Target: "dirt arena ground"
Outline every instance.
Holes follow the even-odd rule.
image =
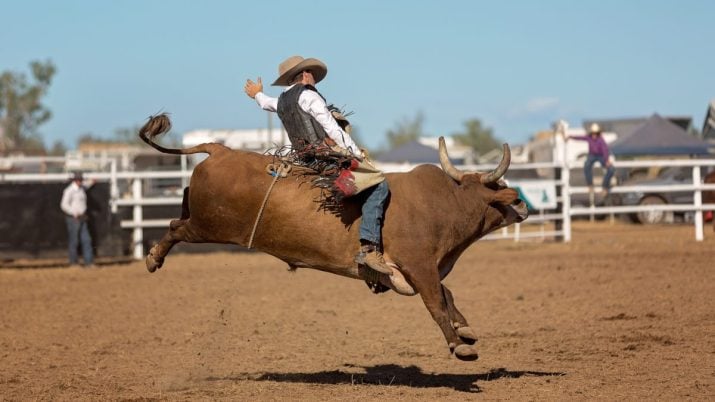
[[[695,243],[693,226],[647,227],[623,224],[576,224],[572,244],[500,241],[478,242],[467,251],[445,282],[455,295],[456,303],[480,337],[480,360],[462,363],[449,355],[443,336],[418,297],[403,297],[390,293],[373,296],[363,283],[306,269],[290,274],[282,262],[261,253],[220,253],[196,255],[170,255],[163,270],[149,275],[141,262],[86,270],[76,268],[0,269],[0,400],[441,400],[490,399],[544,400],[585,399],[630,400],[715,399],[715,236],[709,226],[705,242]]]

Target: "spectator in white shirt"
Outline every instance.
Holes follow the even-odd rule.
[[[84,267],[92,267],[94,263],[94,259],[92,245],[92,240],[88,229],[87,216],[87,196],[81,172],[76,172],[73,176],[71,183],[64,190],[60,205],[61,208],[64,213],[68,232],[68,241],[69,261],[70,265],[78,265],[78,246],[81,245]],[[94,182],[90,182],[90,187]]]

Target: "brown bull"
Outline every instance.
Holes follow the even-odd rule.
[[[709,190],[702,193],[702,202],[705,204],[715,204],[715,190]],[[704,179],[704,183],[711,184],[715,184],[715,170],[706,175]],[[713,211],[709,211],[712,217],[713,227],[713,231],[715,231],[715,214]]]
[[[258,214],[263,211],[251,242],[253,247],[285,261],[292,268],[307,267],[357,279],[365,279],[365,272],[354,260],[359,247],[358,234],[361,198],[347,199],[338,215],[320,209],[315,201],[321,190],[313,188],[298,176],[289,176],[276,181],[265,204],[264,199],[274,179],[266,173],[266,167],[276,161],[272,156],[230,149],[220,144],[208,143],[185,149],[167,149],[155,143],[153,137],[169,130],[170,123],[165,114],[151,118],[138,134],[143,140],[161,152],[176,154],[208,153],[209,157],[194,168],[189,188],[185,191],[181,219],[171,221],[169,232],[151,249],[146,259],[147,267],[151,273],[162,266],[165,257],[173,245],[181,241],[195,243],[231,243],[248,247]],[[451,165],[441,139],[440,157],[444,171],[432,165],[420,165],[408,173],[386,174],[391,193],[384,219],[383,240],[386,259],[400,270],[393,276],[383,275],[380,280],[386,286],[403,294],[419,293],[425,305],[442,331],[451,351],[461,360],[477,360],[476,337],[463,315],[457,310],[451,293],[440,281],[449,274],[460,255],[474,242],[490,232],[526,218],[526,208],[514,189],[506,188],[500,178],[507,170],[510,158],[509,148],[505,143],[503,160],[493,172],[485,173],[460,171]],[[408,290],[395,285],[393,277],[407,281]]]

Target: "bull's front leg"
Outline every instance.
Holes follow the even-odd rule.
[[[455,306],[453,297],[450,290],[446,286],[442,285],[442,290],[444,294],[445,301],[446,301],[452,325],[455,329],[459,337],[467,344],[472,345],[478,341],[477,337],[465,318]]]
[[[434,320],[442,331],[450,349],[458,359],[467,361],[478,360],[478,354],[476,348],[473,344],[476,339],[464,339],[459,335],[451,317],[449,305],[446,295],[449,294],[451,300],[451,293],[443,291],[443,287],[440,281],[438,270],[432,267],[419,266],[404,264],[412,268],[406,273],[420,295],[424,303]],[[464,323],[467,321],[459,314]]]

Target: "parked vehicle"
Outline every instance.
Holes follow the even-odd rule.
[[[616,199],[618,204],[626,206],[643,205],[693,204],[693,191],[664,192],[654,191],[636,191],[622,194],[612,194]],[[623,182],[620,186],[664,186],[676,184],[692,184],[692,167],[668,167],[661,170],[656,178],[646,178],[640,177],[632,178]],[[687,215],[693,213],[662,211],[655,210],[635,213],[629,216],[633,222],[644,224],[656,224],[675,221],[679,219],[685,220]]]

